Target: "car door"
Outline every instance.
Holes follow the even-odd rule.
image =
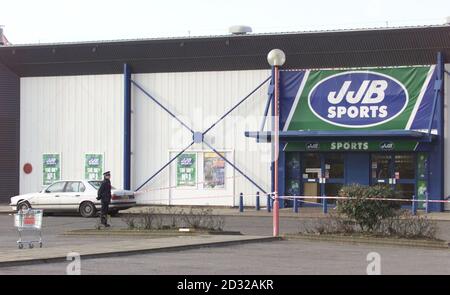
[[[59,181],[54,183],[48,187],[40,194],[38,198],[36,198],[36,204],[32,204],[33,207],[50,210],[55,210],[59,209],[60,201],[61,194],[64,193],[65,185],[66,187],[66,182],[64,181]]]
[[[76,211],[78,208],[83,195],[86,189],[84,185],[81,181],[68,181],[66,185],[65,190],[63,194],[61,194],[60,203],[60,208],[63,210]]]

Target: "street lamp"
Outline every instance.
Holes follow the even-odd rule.
[[[279,145],[279,67],[285,63],[286,59],[285,53],[279,49],[273,49],[268,53],[267,58],[268,63],[271,65],[274,84],[274,122],[273,126],[274,132],[274,178],[274,187],[273,218],[273,236],[275,237],[279,236],[279,207],[278,184],[278,167]]]
[[[286,58],[285,54],[282,50],[278,49],[273,49],[268,53],[267,58],[268,63],[273,67],[279,66],[283,66],[284,62],[285,64]]]

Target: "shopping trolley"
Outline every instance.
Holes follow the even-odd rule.
[[[33,248],[34,247],[33,243],[39,243],[39,245],[42,249],[42,234],[41,227],[42,229],[43,210],[33,209],[19,210],[18,213],[14,214],[14,226],[18,229],[19,239],[17,242],[19,249],[22,249],[24,244],[28,244],[29,248]],[[25,240],[23,239],[25,232],[31,233],[31,236],[29,240]],[[39,239],[37,238],[37,234],[39,235]],[[30,239],[33,237],[35,239]]]

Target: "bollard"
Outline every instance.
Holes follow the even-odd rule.
[[[327,206],[327,200],[325,197],[323,200],[323,213],[326,214],[327,214],[328,209]]]
[[[267,212],[269,212],[270,214],[271,210],[271,198],[269,193],[267,196]]]
[[[243,212],[244,210],[243,198],[243,194],[241,191],[239,199],[239,212]]]
[[[294,197],[293,202],[293,209],[294,213],[298,213],[298,202],[297,198]]]
[[[412,213],[413,215],[417,215],[417,201],[415,195],[413,195],[412,208],[411,207]]]
[[[256,194],[256,211],[260,211],[260,195],[259,190]]]

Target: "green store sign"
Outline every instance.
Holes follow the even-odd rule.
[[[196,153],[184,153],[177,158],[177,164],[176,173],[177,171],[176,180],[176,186],[196,186],[196,160],[197,156]]]
[[[84,175],[86,180],[102,180],[103,178],[104,162],[104,158],[103,154],[85,154],[85,161],[84,165],[85,169],[85,175]]]
[[[428,66],[419,66],[417,67],[380,68],[328,70],[312,70],[292,72],[283,72],[281,77],[285,93],[281,100],[282,106],[287,110],[284,130],[347,130],[351,129],[374,130],[398,130],[421,129],[426,128],[429,116],[422,114],[417,117],[418,111],[433,103],[433,93],[422,89],[432,89],[429,85],[434,80],[430,79],[435,68]]]
[[[401,151],[414,151],[418,143],[409,141],[328,141],[324,142],[292,142],[287,144],[285,151],[292,151],[315,152],[351,152],[355,151],[368,152],[378,152]]]
[[[43,185],[49,185],[56,181],[62,180],[61,179],[61,158],[60,154],[43,154]]]

